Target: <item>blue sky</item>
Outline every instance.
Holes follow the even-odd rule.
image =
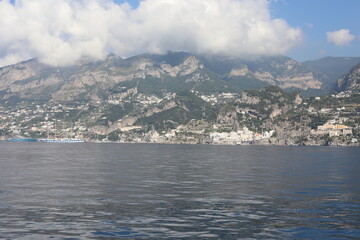
[[[301,28],[304,34],[304,41],[302,45],[289,53],[293,57],[299,60],[302,60],[318,58],[324,56],[353,56],[360,57],[360,17],[359,13],[360,7],[360,0],[280,0],[271,4],[271,10],[274,17],[283,18],[292,26],[297,26]],[[343,46],[336,46],[328,42],[326,38],[326,32],[339,30],[340,29],[349,29],[351,33],[356,37],[349,45]]]
[[[300,61],[316,59],[328,56],[347,56],[360,57],[360,0],[272,0],[270,6],[271,15],[275,18],[281,18],[286,20],[291,27],[298,27],[302,30],[304,37],[302,44],[290,51],[287,55]],[[341,29],[349,29],[351,34],[357,37],[349,45],[341,46],[337,46],[327,41],[327,32],[340,30]],[[118,3],[128,2],[132,7],[136,8],[139,4],[140,0],[114,0]]]

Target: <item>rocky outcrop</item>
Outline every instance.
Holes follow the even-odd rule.
[[[321,81],[315,78],[313,74],[314,73],[309,72],[309,73],[300,74],[296,74],[284,76],[279,77],[274,80],[280,82],[279,86],[283,88],[296,88],[304,90],[313,89],[319,89],[323,86],[322,85]]]
[[[340,78],[337,83],[337,89],[339,92],[342,91],[350,91],[358,93],[360,92],[360,64],[358,64],[351,69],[350,73],[347,74]]]
[[[238,77],[245,76],[250,73],[248,68],[247,65],[242,65],[241,67],[237,68],[233,68],[229,74],[229,77]]]
[[[256,96],[252,96],[252,95],[245,91],[244,91],[241,95],[240,99],[237,100],[238,102],[243,103],[254,105],[258,104],[261,100],[260,98]]]

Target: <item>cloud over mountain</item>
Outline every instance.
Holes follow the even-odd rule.
[[[350,35],[350,30],[346,29],[342,29],[337,31],[331,32],[327,32],[327,38],[328,42],[335,44],[337,46],[345,46],[350,44],[355,38],[355,36],[351,34]]]
[[[1,0],[0,5],[0,65],[10,64],[33,57],[37,57],[44,63],[57,66],[63,66],[73,64],[82,58],[102,59],[110,52],[125,57],[143,52],[160,53],[168,51],[188,51],[199,53],[219,54],[242,57],[247,57],[257,55],[269,55],[284,54],[299,43],[302,39],[302,32],[297,28],[291,27],[282,19],[273,19],[269,10],[269,1],[265,0],[143,0],[138,7],[134,9],[128,4],[117,4],[110,0],[17,0],[14,5],[8,0]]]

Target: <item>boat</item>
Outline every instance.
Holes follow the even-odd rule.
[[[32,138],[21,138],[17,139],[8,139],[4,141],[11,142],[36,142],[39,140]]]

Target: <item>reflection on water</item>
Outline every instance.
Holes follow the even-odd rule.
[[[319,148],[231,146],[116,144],[76,144],[0,143],[0,238],[19,239],[107,239],[138,238],[142,239],[177,238],[235,239],[242,238],[267,239],[350,239],[360,238],[360,174],[359,148]]]

